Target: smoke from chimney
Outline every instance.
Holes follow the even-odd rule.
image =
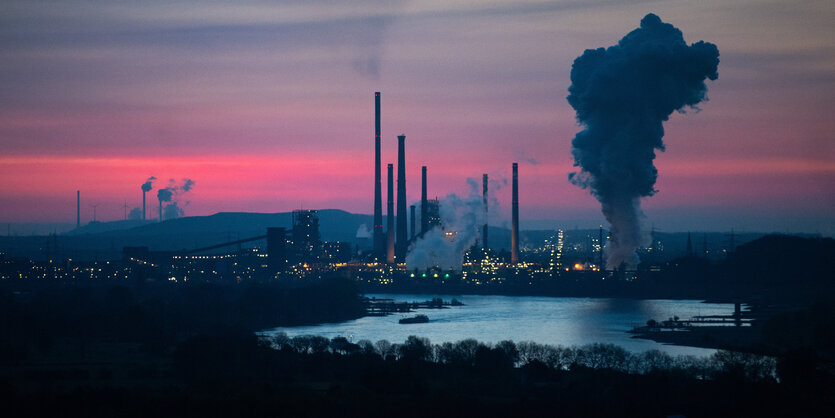
[[[162,202],[170,202],[174,194],[174,190],[169,188],[162,188],[164,189],[159,189],[157,195],[159,201]]]
[[[184,178],[181,185],[177,185],[174,179],[170,179],[167,187],[158,190],[157,195],[159,202],[159,220],[168,219],[173,219],[184,216],[184,212],[182,208],[179,204],[179,200],[182,195],[191,191],[195,184],[192,179]],[[164,206],[163,202],[171,202]]]
[[[477,180],[470,178],[467,181],[470,190],[466,197],[461,197],[456,194],[449,194],[439,204],[441,222],[443,228],[437,227],[430,229],[413,243],[406,257],[406,264],[408,269],[424,269],[432,267],[460,270],[462,266],[464,252],[471,248],[478,238],[484,221],[483,216],[485,212],[483,196],[479,189]],[[492,206],[497,207],[499,202],[492,197],[487,203]]]
[[[654,188],[658,173],[653,164],[656,149],[663,151],[663,123],[673,111],[683,112],[686,106],[694,108],[706,98],[705,78],[716,81],[719,55],[716,45],[702,41],[687,46],[680,31],[653,14],[648,14],[641,21],[640,27],[626,35],[614,46],[586,51],[573,62],[568,101],[576,111],[577,121],[585,127],[572,141],[572,153],[579,172],[569,173],[569,181],[588,190],[601,204],[603,214],[611,225],[611,237],[606,246],[607,266],[616,268],[622,265],[632,268],[638,264],[637,248],[649,244],[650,236],[642,225],[644,217],[639,198],[651,196],[657,192]]]
[[[142,216],[142,220],[146,220],[146,193],[152,189],[152,184],[156,177],[150,176],[146,181],[146,182],[141,185],[141,189],[143,193]]]

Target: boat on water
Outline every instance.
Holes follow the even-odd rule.
[[[422,315],[417,315],[413,317],[399,319],[399,323],[402,324],[426,323],[430,321],[429,320],[428,316],[424,315],[420,314]]]

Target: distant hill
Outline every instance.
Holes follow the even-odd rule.
[[[157,222],[147,223],[127,229],[112,229],[95,234],[99,239],[125,242],[129,245],[146,245],[154,249],[165,250],[187,249],[263,235],[268,227],[282,227],[290,229],[292,225],[292,212],[267,214],[263,213],[225,212],[207,216],[195,216]],[[355,242],[358,228],[365,223],[369,228],[372,221],[371,215],[353,214],[342,210],[327,209],[318,211],[322,239],[326,241],[340,241]]]
[[[97,221],[93,221],[65,233],[71,235],[96,234],[105,232],[126,230],[134,228],[154,222],[155,221],[129,220],[121,220],[117,221],[105,222]]]
[[[279,227],[292,228],[292,212],[265,213],[226,212],[207,216],[192,216],[158,222],[130,220],[109,222],[93,222],[57,236],[24,236],[0,237],[0,251],[10,256],[25,256],[39,258],[110,259],[120,258],[123,246],[146,246],[155,251],[166,251],[199,248],[264,235],[268,227]],[[371,246],[370,239],[363,242],[357,238],[357,232],[364,225],[363,230],[372,228],[373,216],[365,214],[353,214],[342,210],[326,209],[318,211],[320,222],[320,230],[323,240],[349,242],[354,245]],[[691,239],[694,252],[704,254],[705,247],[710,258],[725,258],[721,250],[729,244],[729,234],[722,232],[692,233]],[[687,233],[657,233],[655,237],[662,241],[664,249],[658,256],[667,259],[685,255]],[[545,240],[555,236],[556,229],[544,230],[520,230],[520,244],[523,249],[541,247]],[[510,249],[510,229],[502,226],[491,225],[488,230],[490,247],[497,251]],[[598,229],[564,229],[566,245],[580,244],[581,248],[586,248],[591,238],[596,239],[599,233]],[[735,235],[735,244],[740,245],[763,235],[756,232]],[[262,241],[254,241],[242,245],[246,247],[261,247],[266,244]],[[219,248],[218,252],[227,251]]]

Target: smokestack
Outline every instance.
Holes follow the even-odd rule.
[[[484,221],[482,235],[482,247],[485,251],[489,248],[488,241],[488,174],[483,174],[483,195],[484,217]]]
[[[513,163],[512,168],[512,225],[511,248],[511,261],[513,264],[517,264],[519,260],[519,216],[518,209],[519,211],[518,200],[518,163]]]
[[[159,222],[162,222],[163,218],[163,213],[162,200],[159,200]]]
[[[411,234],[410,235],[410,240],[414,240],[416,235],[416,206],[414,205],[410,205],[411,225],[410,230]]]
[[[388,164],[387,168],[388,170],[388,185],[387,208],[387,216],[386,259],[388,263],[394,263],[395,259],[395,242],[394,219],[394,204],[393,199],[394,195],[393,180],[393,164]]]
[[[374,254],[378,259],[382,259],[386,249],[385,237],[383,232],[381,186],[381,117],[380,92],[375,92],[375,180],[374,191],[375,195],[374,199],[374,217],[373,236]]]
[[[420,235],[422,238],[428,229],[428,218],[427,220],[428,212],[427,183],[427,167],[422,165],[422,174],[421,197],[421,228]]]
[[[81,227],[80,226],[80,190],[77,190],[77,228]]]
[[[408,245],[406,198],[405,159],[405,135],[398,135],[398,164],[397,187],[397,215],[396,259],[399,262],[404,262]]]
[[[141,189],[143,193],[142,198],[143,196],[142,213],[142,219],[143,221],[147,220],[146,213],[146,193],[152,189],[152,182],[157,179],[153,176],[151,176],[141,185]]]

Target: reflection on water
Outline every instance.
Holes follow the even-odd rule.
[[[452,342],[468,338],[494,343],[502,340],[531,341],[544,344],[568,346],[590,344],[595,342],[616,344],[634,352],[657,349],[673,354],[711,355],[715,350],[665,345],[646,340],[634,339],[626,332],[636,326],[645,324],[648,319],[664,320],[675,315],[684,318],[699,315],[730,315],[733,311],[733,304],[707,304],[692,300],[649,300],[627,299],[575,298],[456,295],[401,295],[374,294],[366,296],[393,299],[397,301],[419,301],[440,297],[447,301],[456,298],[466,305],[444,309],[422,309],[407,315],[394,315],[386,317],[367,317],[345,322],[311,326],[278,328],[262,332],[267,335],[277,332],[286,332],[289,336],[304,335],[319,335],[329,338],[343,336],[355,341],[366,339],[373,341],[385,339],[391,342],[401,343],[410,335],[426,337],[433,343]],[[431,322],[422,324],[399,324],[398,320],[404,316],[411,316],[419,313],[428,315]]]

